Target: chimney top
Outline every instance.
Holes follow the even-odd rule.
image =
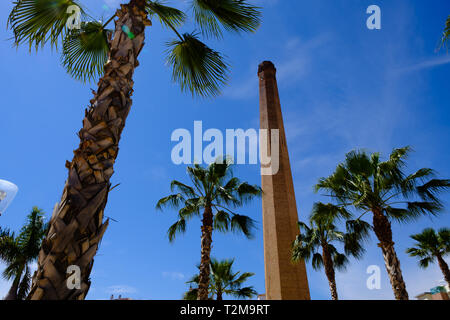
[[[275,66],[274,65],[271,61],[263,61],[263,62],[259,64],[258,69],[258,75],[261,73],[265,72],[269,72],[275,74],[276,70]]]

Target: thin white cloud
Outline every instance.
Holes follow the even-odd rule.
[[[311,71],[312,61],[314,58],[314,52],[327,43],[332,38],[327,34],[322,34],[310,39],[304,40],[297,37],[293,37],[287,41],[279,56],[275,56],[271,58],[275,62],[277,71],[277,81],[279,86],[288,85],[293,85],[298,81],[305,78]],[[249,74],[241,81],[231,85],[224,90],[224,97],[232,99],[243,99],[253,97],[258,94],[258,80],[252,68],[251,74]]]
[[[400,68],[394,71],[394,73],[399,74],[403,74],[411,72],[420,71],[420,70],[432,68],[450,63],[450,56],[443,56],[445,57],[432,58],[406,67]]]
[[[135,288],[131,286],[125,285],[115,285],[107,287],[106,292],[110,294],[129,294],[136,293],[138,290]]]
[[[181,280],[185,278],[185,275],[183,273],[179,272],[170,272],[164,271],[166,272],[162,272],[163,277],[166,278],[170,278],[172,280]]]

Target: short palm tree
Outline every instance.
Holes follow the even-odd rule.
[[[261,194],[260,187],[251,185],[246,182],[242,182],[237,178],[232,176],[230,163],[226,161],[220,163],[216,161],[205,168],[197,164],[186,169],[192,183],[192,187],[175,180],[171,184],[171,190],[179,193],[170,195],[159,200],[157,204],[158,210],[167,205],[179,208],[178,221],[171,226],[168,231],[169,240],[173,241],[177,233],[186,231],[186,222],[194,216],[202,216],[201,237],[201,255],[198,296],[198,300],[207,300],[210,277],[210,264],[212,237],[213,229],[221,232],[236,231],[241,232],[250,239],[254,222],[250,217],[231,212],[230,207],[240,207],[247,201]]]
[[[443,207],[437,195],[440,191],[450,188],[450,180],[435,179],[433,169],[423,168],[414,173],[408,175],[404,174],[405,160],[410,151],[409,146],[404,148],[394,149],[387,161],[381,161],[379,153],[374,153],[370,155],[363,151],[353,151],[348,153],[344,162],[338,165],[334,173],[326,178],[321,178],[316,186],[316,191],[321,190],[327,191],[329,196],[336,200],[340,207],[353,207],[363,212],[361,217],[368,213],[372,213],[372,228],[378,239],[392,287],[396,299],[408,300],[408,295],[394,245],[391,226],[391,221],[397,221],[403,223],[416,219],[424,215],[436,215]]]
[[[210,282],[209,285],[208,296],[210,300],[223,300],[224,294],[239,298],[251,298],[257,295],[257,293],[252,286],[248,287],[241,287],[254,273],[245,272],[247,273],[233,272],[232,267],[235,259],[227,259],[219,261],[213,258],[211,260]],[[190,289],[185,293],[183,298],[186,300],[196,300],[198,296],[199,275],[195,275],[191,280],[186,283],[191,285]],[[191,287],[193,283],[194,287]]]
[[[174,32],[177,38],[169,42],[167,60],[172,67],[172,76],[182,89],[200,97],[212,97],[219,94],[221,86],[226,82],[228,65],[220,53],[210,48],[200,40],[200,36],[221,38],[224,31],[239,33],[244,32],[254,32],[260,24],[260,9],[243,0],[191,0],[192,20],[201,32],[179,34],[178,29],[188,17],[183,11],[164,5],[161,1],[133,0],[121,5],[114,15],[104,23],[89,16],[88,11],[78,0],[16,0],[8,20],[8,25],[13,30],[15,45],[25,44],[38,50],[47,43],[56,48],[62,48],[62,64],[70,75],[76,79],[87,80],[100,76],[97,89],[83,120],[83,126],[79,133],[80,143],[71,162],[67,161],[68,177],[61,200],[57,209],[38,261],[38,268],[30,294],[30,299],[84,299],[90,287],[89,277],[98,245],[108,225],[108,220],[104,221],[104,211],[111,186],[110,181],[119,149],[119,143],[132,103],[134,71],[139,64],[138,57],[144,46],[146,28],[155,20]],[[67,289],[65,282],[67,267],[75,263],[81,268],[81,289]],[[80,8],[82,21],[78,28],[73,18],[75,10],[73,6]],[[115,25],[113,29],[107,29],[112,20]]]
[[[407,253],[412,257],[420,257],[419,264],[422,268],[426,268],[437,259],[440,268],[446,281],[450,285],[450,271],[448,266],[443,257],[450,253],[450,228],[442,228],[437,232],[431,228],[426,228],[420,233],[411,236],[412,239],[416,241],[416,243],[414,247],[407,249]]]
[[[42,239],[44,238],[47,226],[44,222],[44,213],[35,206],[27,217],[27,222],[22,228],[18,236],[8,230],[0,230],[0,259],[4,261],[7,265],[6,269],[3,272],[3,277],[8,280],[14,280],[5,300],[22,300],[26,298],[31,285],[31,274],[29,264],[33,262],[37,259],[41,245]]]
[[[300,233],[296,238],[293,244],[292,253],[292,259],[295,263],[300,260],[312,260],[312,265],[315,270],[319,270],[323,267],[329,283],[332,300],[338,300],[338,296],[335,278],[335,269],[344,271],[349,261],[347,256],[352,256],[359,259],[365,251],[362,242],[368,234],[370,227],[367,223],[361,220],[347,221],[347,233],[339,231],[335,223],[336,216],[334,212],[341,211],[341,215],[350,216],[345,210],[331,204],[324,204],[319,202],[314,204],[312,212],[309,221],[309,225],[303,222],[299,222]],[[333,243],[341,244],[344,247],[345,253],[340,253]],[[322,250],[321,254],[318,249]]]

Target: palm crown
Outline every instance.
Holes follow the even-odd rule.
[[[255,273],[246,272],[241,274],[241,272],[233,272],[232,267],[235,259],[227,259],[219,261],[219,260],[212,258],[211,261],[211,279],[209,285],[209,294],[211,299],[217,298],[217,300],[222,300],[224,294],[226,294],[238,298],[251,298],[257,294],[253,287],[241,287]],[[198,288],[191,288],[184,295],[184,300],[197,300]],[[199,275],[196,275],[186,283],[198,285],[199,281]]]
[[[229,207],[239,207],[252,198],[261,194],[261,189],[257,186],[251,185],[246,182],[242,182],[236,177],[232,176],[231,164],[226,161],[222,163],[214,162],[206,168],[204,168],[197,164],[192,167],[187,167],[187,173],[192,183],[192,187],[175,180],[171,182],[171,190],[178,192],[158,200],[157,208],[161,209],[165,206],[171,206],[175,208],[180,208],[178,212],[178,221],[169,228],[168,232],[169,240],[173,241],[178,232],[185,232],[186,228],[186,222],[194,216],[199,216],[202,209],[209,208],[214,209],[213,225],[214,229],[221,232],[234,231],[239,231],[249,238],[252,236],[252,230],[254,226],[254,221],[247,216],[238,214],[232,211]]]
[[[324,263],[322,254],[318,251],[325,245],[332,258],[333,267],[339,270],[344,270],[349,261],[347,256],[352,256],[357,258],[361,257],[365,250],[362,244],[368,234],[370,227],[367,223],[361,220],[347,221],[347,232],[343,232],[339,231],[335,221],[335,211],[343,211],[332,204],[324,204],[319,202],[314,204],[313,210],[309,220],[309,225],[303,222],[299,222],[300,233],[296,238],[293,244],[292,260],[297,261],[301,259],[311,260],[313,268],[317,270],[323,267]],[[333,243],[340,243],[344,248],[345,253],[340,253]]]
[[[78,1],[72,0],[20,0],[14,2],[14,6],[8,18],[8,25],[13,30],[15,45],[28,44],[30,48],[40,49],[49,41],[52,47],[58,48],[58,43],[62,42],[62,64],[70,75],[77,79],[85,80],[93,78],[103,73],[103,66],[107,62],[110,49],[110,40],[112,31],[106,27],[114,19],[115,15],[103,23],[90,16],[87,9]],[[177,29],[187,21],[187,15],[183,11],[167,6],[161,1],[139,0],[131,0],[130,2],[140,6],[150,20],[156,17],[162,25],[174,31],[177,39],[168,42],[167,61],[172,67],[172,78],[181,85],[183,91],[191,91],[194,95],[205,96],[216,96],[220,91],[220,86],[226,82],[228,66],[221,54],[205,45],[200,39],[200,34],[195,32],[180,34]],[[249,4],[241,0],[192,0],[191,7],[194,17],[194,21],[203,36],[221,38],[223,34],[223,30],[231,32],[253,32],[259,27],[261,14],[258,7]],[[66,24],[71,18],[72,12],[69,8],[74,5],[80,8],[81,16],[81,28],[68,29]],[[129,30],[123,30],[131,38],[135,35]],[[152,25],[148,18],[146,24]]]
[[[344,163],[338,165],[335,172],[327,178],[322,178],[316,186],[316,191],[323,190],[330,191],[329,196],[337,200],[340,206],[352,206],[363,211],[363,215],[374,209],[380,210],[390,218],[401,222],[405,222],[427,214],[435,215],[442,210],[442,203],[436,195],[441,191],[450,187],[450,179],[431,179],[436,173],[430,168],[423,168],[409,175],[405,175],[403,171],[405,164],[404,160],[411,150],[409,146],[394,150],[387,161],[381,162],[379,153],[368,154],[362,151],[353,151],[347,154]],[[343,212],[337,210],[337,215]]]
[[[292,255],[292,261],[307,260],[312,260],[312,267],[317,270],[323,267],[329,283],[332,299],[337,301],[338,297],[335,276],[335,269],[341,270],[345,269],[349,261],[347,256],[361,257],[364,251],[362,243],[367,236],[368,231],[370,227],[367,223],[361,220],[351,221],[347,221],[347,233],[339,231],[336,225],[337,220],[336,216],[336,212],[340,211],[343,216],[350,216],[345,210],[332,204],[324,204],[319,202],[314,204],[312,212],[309,221],[309,227],[306,223],[298,222],[300,233],[293,242]],[[345,254],[339,252],[333,243],[340,243],[344,248]],[[321,254],[318,249],[322,249]]]
[[[419,265],[423,268],[427,268],[429,264],[435,261],[437,257],[442,257],[450,253],[450,229],[446,228],[442,228],[437,232],[431,228],[426,228],[421,233],[410,236],[412,239],[416,241],[415,247],[407,249],[407,253],[411,256],[420,258]]]
[[[8,265],[3,272],[3,277],[8,280],[13,279],[13,285],[6,299],[17,299],[21,300],[25,298],[29,290],[31,282],[31,274],[29,264],[37,259],[39,252],[42,240],[45,235],[47,226],[44,222],[43,212],[35,206],[32,211],[27,217],[27,222],[22,228],[18,236],[8,230],[0,230],[0,258]]]

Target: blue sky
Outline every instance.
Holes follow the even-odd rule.
[[[313,193],[312,187],[320,177],[327,176],[350,149],[359,148],[382,152],[385,156],[395,147],[410,145],[415,149],[409,160],[409,170],[414,171],[421,167],[432,167],[443,177],[450,177],[450,152],[448,148],[450,137],[450,92],[449,87],[450,55],[436,50],[450,7],[448,0],[418,1],[344,0],[338,1],[254,0],[264,7],[263,24],[255,35],[229,35],[222,41],[208,41],[209,45],[224,53],[232,65],[231,80],[220,98],[205,100],[193,99],[170,81],[170,71],[164,61],[165,42],[174,36],[155,22],[147,31],[146,46],[140,57],[141,64],[136,71],[133,104],[122,138],[112,183],[121,185],[110,193],[106,215],[118,221],[110,223],[95,260],[89,299],[108,299],[111,294],[120,294],[136,299],[179,299],[188,286],[184,283],[195,273],[200,257],[200,223],[193,220],[186,233],[170,245],[165,233],[176,217],[175,211],[157,212],[154,208],[158,199],[169,193],[169,184],[172,179],[186,181],[185,166],[172,164],[170,156],[174,143],[170,141],[171,132],[180,127],[193,131],[194,120],[202,120],[204,129],[259,128],[257,65],[264,60],[273,60],[278,70],[278,79],[300,219],[306,219],[314,202],[328,200]],[[90,88],[96,89],[95,83],[83,84],[70,78],[61,66],[58,53],[49,48],[30,55],[26,47],[15,49],[7,39],[12,35],[4,26],[13,1],[1,1],[0,6],[1,17],[0,39],[0,83],[3,90],[0,124],[1,147],[0,178],[12,181],[20,187],[16,198],[0,220],[2,226],[19,229],[32,205],[40,206],[50,217],[53,206],[60,198],[67,172],[64,163],[72,158],[72,151],[78,144],[76,133],[80,128],[85,109],[92,97]],[[234,234],[213,234],[213,256],[219,258],[236,258],[235,269],[257,274],[248,282],[260,293],[264,293],[264,279],[261,202],[257,200],[239,211],[259,221],[259,228],[253,241]],[[373,236],[363,260],[351,264],[346,272],[337,274],[338,291],[342,299],[393,299],[380,251]],[[449,208],[437,219],[423,218],[409,225],[393,225],[394,237],[408,291],[412,297],[438,284],[443,277],[435,264],[425,271],[418,269],[417,262],[403,253],[412,243],[408,236],[427,227],[450,226]],[[312,299],[329,299],[329,289],[323,272],[315,272],[307,265]],[[83,0],[84,4],[97,16],[109,17],[118,0]],[[382,14],[382,30],[366,29],[366,9],[371,3],[380,6]],[[240,165],[234,171],[241,179],[260,185],[259,165]],[[377,264],[382,270],[381,290],[366,289],[366,268]],[[0,296],[5,295],[10,284],[0,279]],[[185,9],[186,2],[173,0],[172,4]],[[450,209],[450,194],[442,197]]]

